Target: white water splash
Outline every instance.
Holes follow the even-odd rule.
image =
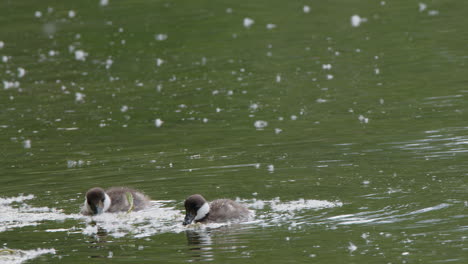
[[[13,229],[29,226],[37,226],[42,222],[47,220],[56,221],[62,221],[66,219],[75,219],[82,217],[78,215],[69,215],[65,214],[61,211],[54,208],[42,207],[33,207],[25,203],[25,201],[34,199],[35,195],[20,195],[16,197],[0,198],[0,232],[2,232]]]
[[[81,231],[86,235],[97,235],[98,231],[104,230],[107,235],[114,237],[122,237],[131,234],[135,237],[138,238],[148,237],[160,233],[166,233],[170,232],[175,233],[183,232],[185,228],[182,224],[184,216],[181,211],[167,205],[169,203],[173,205],[174,201],[151,201],[151,205],[150,208],[140,211],[128,213],[105,213],[100,215],[87,218],[87,226]]]
[[[55,249],[46,249],[36,248],[38,249],[28,250],[4,249],[2,250],[6,252],[4,253],[0,253],[0,263],[11,264],[19,264],[24,262],[28,260],[34,259],[40,256],[41,255],[47,254],[51,254],[55,255],[56,253]]]

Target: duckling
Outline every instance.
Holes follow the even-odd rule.
[[[186,215],[182,225],[187,225],[193,222],[198,223],[206,223],[236,221],[243,221],[248,220],[252,213],[244,206],[232,200],[226,199],[218,199],[208,203],[204,197],[198,194],[195,194],[188,197],[185,202]]]
[[[105,212],[118,212],[127,211],[131,209],[135,211],[141,210],[149,206],[150,202],[150,198],[137,190],[125,187],[112,187],[106,190],[99,187],[94,187],[86,192],[86,199],[81,209],[81,214],[86,215],[96,215]],[[133,196],[133,203],[127,196],[129,195]]]

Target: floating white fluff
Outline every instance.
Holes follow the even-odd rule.
[[[254,122],[254,125],[257,130],[262,130],[266,127],[268,126],[268,122],[266,121],[260,120],[258,120]]]
[[[361,25],[361,23],[366,22],[367,22],[367,18],[363,18],[358,15],[355,15],[351,16],[351,24],[353,27],[357,27]]]
[[[154,121],[156,127],[158,127],[158,128],[162,126],[164,122],[163,120],[162,122],[162,120],[158,118],[159,119],[155,119],[155,123]]]
[[[253,19],[249,18],[244,18],[243,23],[244,27],[249,28],[256,22]]]
[[[75,59],[81,61],[85,61],[87,56],[88,56],[88,53],[87,53],[82,50],[77,50],[73,53],[75,54]]]

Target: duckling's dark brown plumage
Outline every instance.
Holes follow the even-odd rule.
[[[84,205],[81,210],[81,213],[85,215],[92,215],[97,214],[93,210],[100,201],[103,203],[105,199],[105,194],[110,200],[110,205],[105,212],[110,212],[112,213],[117,212],[128,211],[131,205],[126,195],[129,193],[133,196],[133,208],[132,210],[136,211],[141,210],[149,206],[150,202],[150,198],[139,191],[131,188],[123,187],[112,187],[104,191],[102,188],[96,187],[89,190],[86,195],[86,200]]]
[[[186,200],[184,204],[186,209],[186,216],[183,225],[190,224],[191,222],[200,223],[214,223],[234,221],[242,221],[247,220],[251,217],[251,212],[244,206],[232,200],[228,199],[218,199],[208,203],[203,196],[197,194],[189,196]],[[206,211],[204,216],[202,218],[199,214],[203,211]]]

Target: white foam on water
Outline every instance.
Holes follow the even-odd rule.
[[[255,219],[248,223],[256,224],[264,227],[273,226],[289,225],[289,228],[294,228],[302,225],[315,224],[310,221],[304,221],[302,215],[310,211],[314,211],[329,208],[341,207],[343,203],[339,201],[332,202],[323,200],[314,200],[302,199],[282,202],[279,197],[270,200],[248,199],[241,199],[237,198],[236,201],[247,206],[248,208],[257,210]]]
[[[1,50],[4,46],[5,45],[3,41],[0,41],[0,48]]]
[[[87,223],[85,228],[83,228],[82,233],[86,235],[97,235],[101,230],[105,231],[107,235],[114,237],[121,237],[131,235],[138,238],[148,237],[160,233],[177,233],[182,232],[186,229],[182,224],[184,216],[180,210],[168,205],[168,203],[174,203],[174,201],[151,201],[151,207],[141,211],[126,213],[128,212],[116,213],[105,213],[97,216],[87,217],[86,221]]]
[[[34,195],[20,195],[16,197],[0,198],[0,232],[2,232],[13,229],[29,226],[37,226],[43,221],[49,220],[52,221],[62,221],[66,219],[74,219],[81,218],[81,216],[73,214],[69,215],[62,213],[61,211],[54,208],[42,207],[33,207],[25,203],[25,201],[35,199]]]
[[[109,4],[109,0],[100,0],[100,6],[107,6]]]
[[[276,24],[268,24],[267,23],[266,28],[270,30],[276,28],[277,27]]]
[[[6,249],[0,249],[0,263],[7,264],[19,264],[24,262],[28,260],[34,259],[42,255],[47,254],[51,254],[55,255],[56,253],[55,249],[46,249],[38,248],[36,249],[28,250]]]
[[[303,8],[303,12],[305,13],[309,13],[311,9],[309,6],[305,5]]]

